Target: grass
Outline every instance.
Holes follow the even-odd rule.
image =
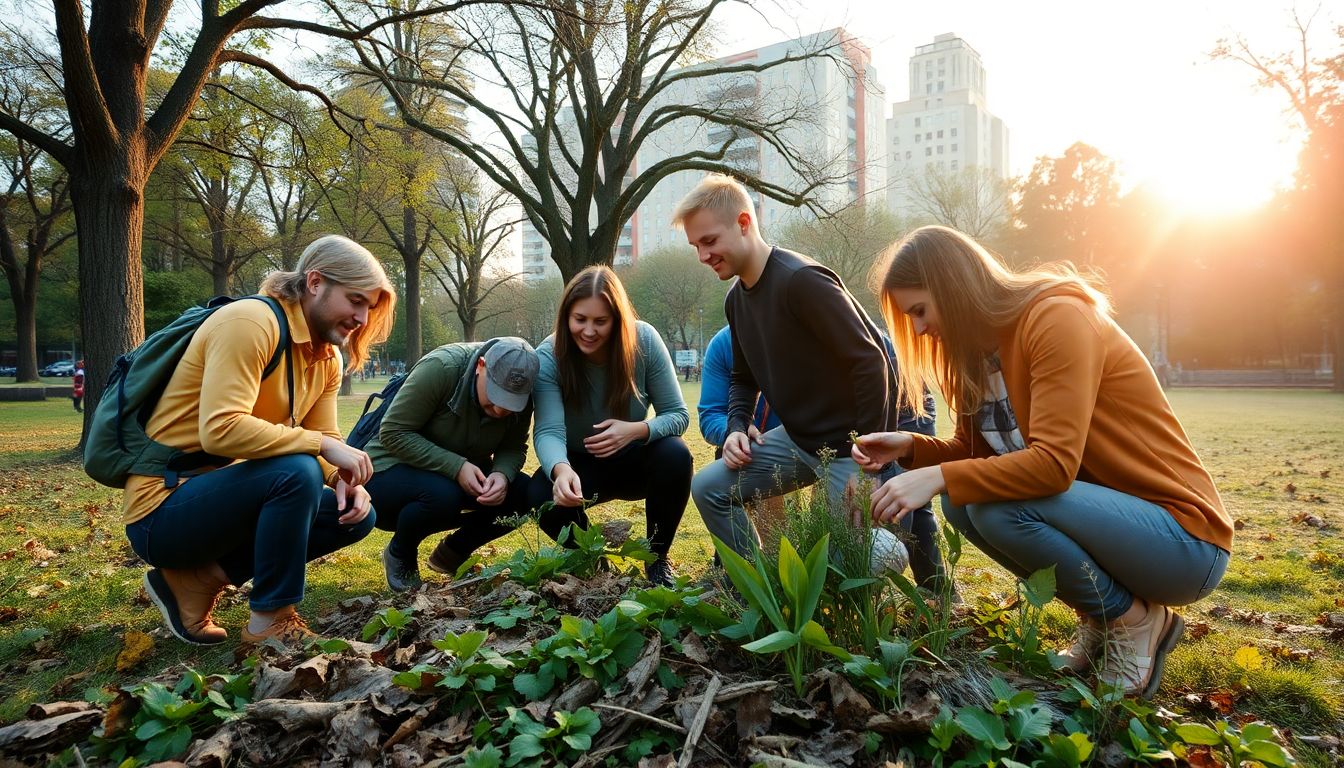
[[[1185,707],[1184,695],[1241,690],[1238,710],[1309,735],[1344,728],[1344,647],[1319,635],[1293,636],[1275,632],[1274,622],[1311,626],[1324,611],[1344,612],[1344,473],[1339,446],[1344,444],[1344,397],[1323,392],[1248,390],[1175,390],[1171,402],[1218,483],[1229,510],[1241,527],[1224,585],[1201,604],[1183,609],[1188,621],[1208,622],[1210,634],[1181,644],[1170,659],[1159,703],[1172,708]],[[206,650],[160,639],[153,654],[125,676],[114,671],[125,632],[158,628],[159,615],[140,595],[141,564],[128,547],[120,523],[120,493],[97,485],[83,474],[73,453],[81,421],[63,398],[33,403],[0,403],[0,543],[0,663],[7,672],[0,681],[0,722],[15,721],[32,701],[82,697],[84,689],[134,680],[179,662],[216,671],[234,664],[234,644]],[[389,534],[378,532],[310,569],[305,615],[319,617],[343,599],[386,589],[378,556]],[[687,511],[671,555],[684,572],[702,571],[712,553],[708,535],[692,504]],[[963,595],[1011,590],[1007,573],[969,547],[960,574]],[[699,384],[683,385],[693,422],[687,436],[698,468],[712,460],[712,450],[699,438],[694,413]],[[378,381],[356,384],[356,395],[340,400],[340,421],[347,430]],[[235,635],[247,616],[244,598],[228,597],[218,618]],[[1214,605],[1271,614],[1267,622],[1252,624],[1206,615]],[[594,518],[643,518],[641,503],[613,502],[597,509]],[[1058,639],[1072,628],[1070,613],[1056,602],[1046,616],[1045,629]],[[499,557],[539,535],[533,525],[496,542],[490,555]],[[1249,672],[1234,663],[1237,649],[1259,645],[1268,664]],[[1270,658],[1275,643],[1310,652],[1306,662]],[[1292,520],[1304,511],[1324,519],[1330,527],[1319,529]]]

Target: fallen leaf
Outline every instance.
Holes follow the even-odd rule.
[[[1241,519],[1236,519],[1234,522],[1234,529],[1239,531],[1244,529],[1246,525],[1245,521]]]
[[[1276,535],[1272,533],[1267,533],[1262,535],[1258,538],[1262,541],[1271,542],[1278,540],[1277,539]]]
[[[1292,482],[1288,482],[1284,487],[1284,490],[1287,494],[1292,495],[1296,493],[1297,487]]]
[[[134,630],[128,630],[123,637],[123,648],[118,654],[116,661],[116,670],[123,673],[131,670],[154,651],[154,641],[148,634]]]
[[[1262,669],[1265,665],[1264,659],[1257,648],[1249,646],[1243,646],[1237,650],[1234,656],[1234,662],[1238,668],[1248,671]]]
[[[1331,469],[1320,470],[1319,476],[1323,479],[1326,479],[1330,477],[1331,473]]]
[[[1191,621],[1186,624],[1186,631],[1191,640],[1198,640],[1208,635],[1213,631],[1211,626],[1207,622],[1201,621]]]
[[[11,606],[0,606],[0,624],[7,623],[17,620],[20,616],[19,610]]]
[[[34,537],[25,541],[21,546],[28,551],[32,558],[39,561],[48,561],[55,557],[57,553],[47,548]]]

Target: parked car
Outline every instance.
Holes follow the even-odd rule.
[[[16,376],[17,370],[15,366],[0,366],[0,377],[11,377]]]
[[[75,369],[73,361],[63,360],[51,364],[42,369],[38,374],[42,376],[55,377],[72,377]]]

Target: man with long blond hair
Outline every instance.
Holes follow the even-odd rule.
[[[189,454],[208,456],[212,462],[190,478],[131,475],[125,485],[123,509],[127,535],[135,552],[152,566],[143,584],[174,636],[190,644],[209,645],[224,641],[228,633],[211,618],[216,601],[224,586],[252,581],[250,620],[240,633],[244,642],[291,641],[312,635],[294,607],[303,599],[307,562],[359,541],[374,527],[370,498],[363,485],[373,472],[366,453],[346,445],[337,430],[336,399],[342,376],[338,347],[345,347],[348,371],[362,366],[371,345],[387,338],[397,297],[380,264],[365,248],[347,238],[332,235],[316,239],[303,253],[294,272],[274,272],[263,282],[262,293],[278,302],[288,326],[289,346],[283,350],[284,362],[267,377],[263,371],[285,336],[278,317],[264,301],[237,301],[216,311],[197,329],[146,425],[149,438]]]
[[[693,480],[692,495],[709,531],[740,554],[749,555],[760,540],[743,506],[746,499],[777,496],[823,481],[833,514],[847,512],[846,490],[860,470],[850,456],[849,435],[883,423],[931,433],[932,420],[918,421],[908,410],[901,414],[893,404],[894,380],[880,331],[834,272],[808,257],[765,242],[758,229],[754,207],[744,186],[727,176],[710,175],[691,191],[674,212],[673,224],[681,226],[700,259],[722,280],[737,279],[724,301],[732,343],[733,368],[730,381],[727,430],[722,457],[700,471]],[[935,522],[927,506],[910,521],[915,533],[912,562],[917,580],[930,583],[937,578]],[[782,424],[762,434],[751,425],[755,402],[763,393]],[[825,448],[835,452],[827,463],[818,455]]]

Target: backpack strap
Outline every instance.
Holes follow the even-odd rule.
[[[287,385],[290,414],[290,426],[296,426],[294,411],[294,385],[295,377],[291,349],[291,336],[287,316],[278,301],[270,296],[260,295],[244,297],[264,301],[272,310],[277,320],[280,336],[278,345],[262,374],[263,381],[278,367],[283,354],[287,367]]]

